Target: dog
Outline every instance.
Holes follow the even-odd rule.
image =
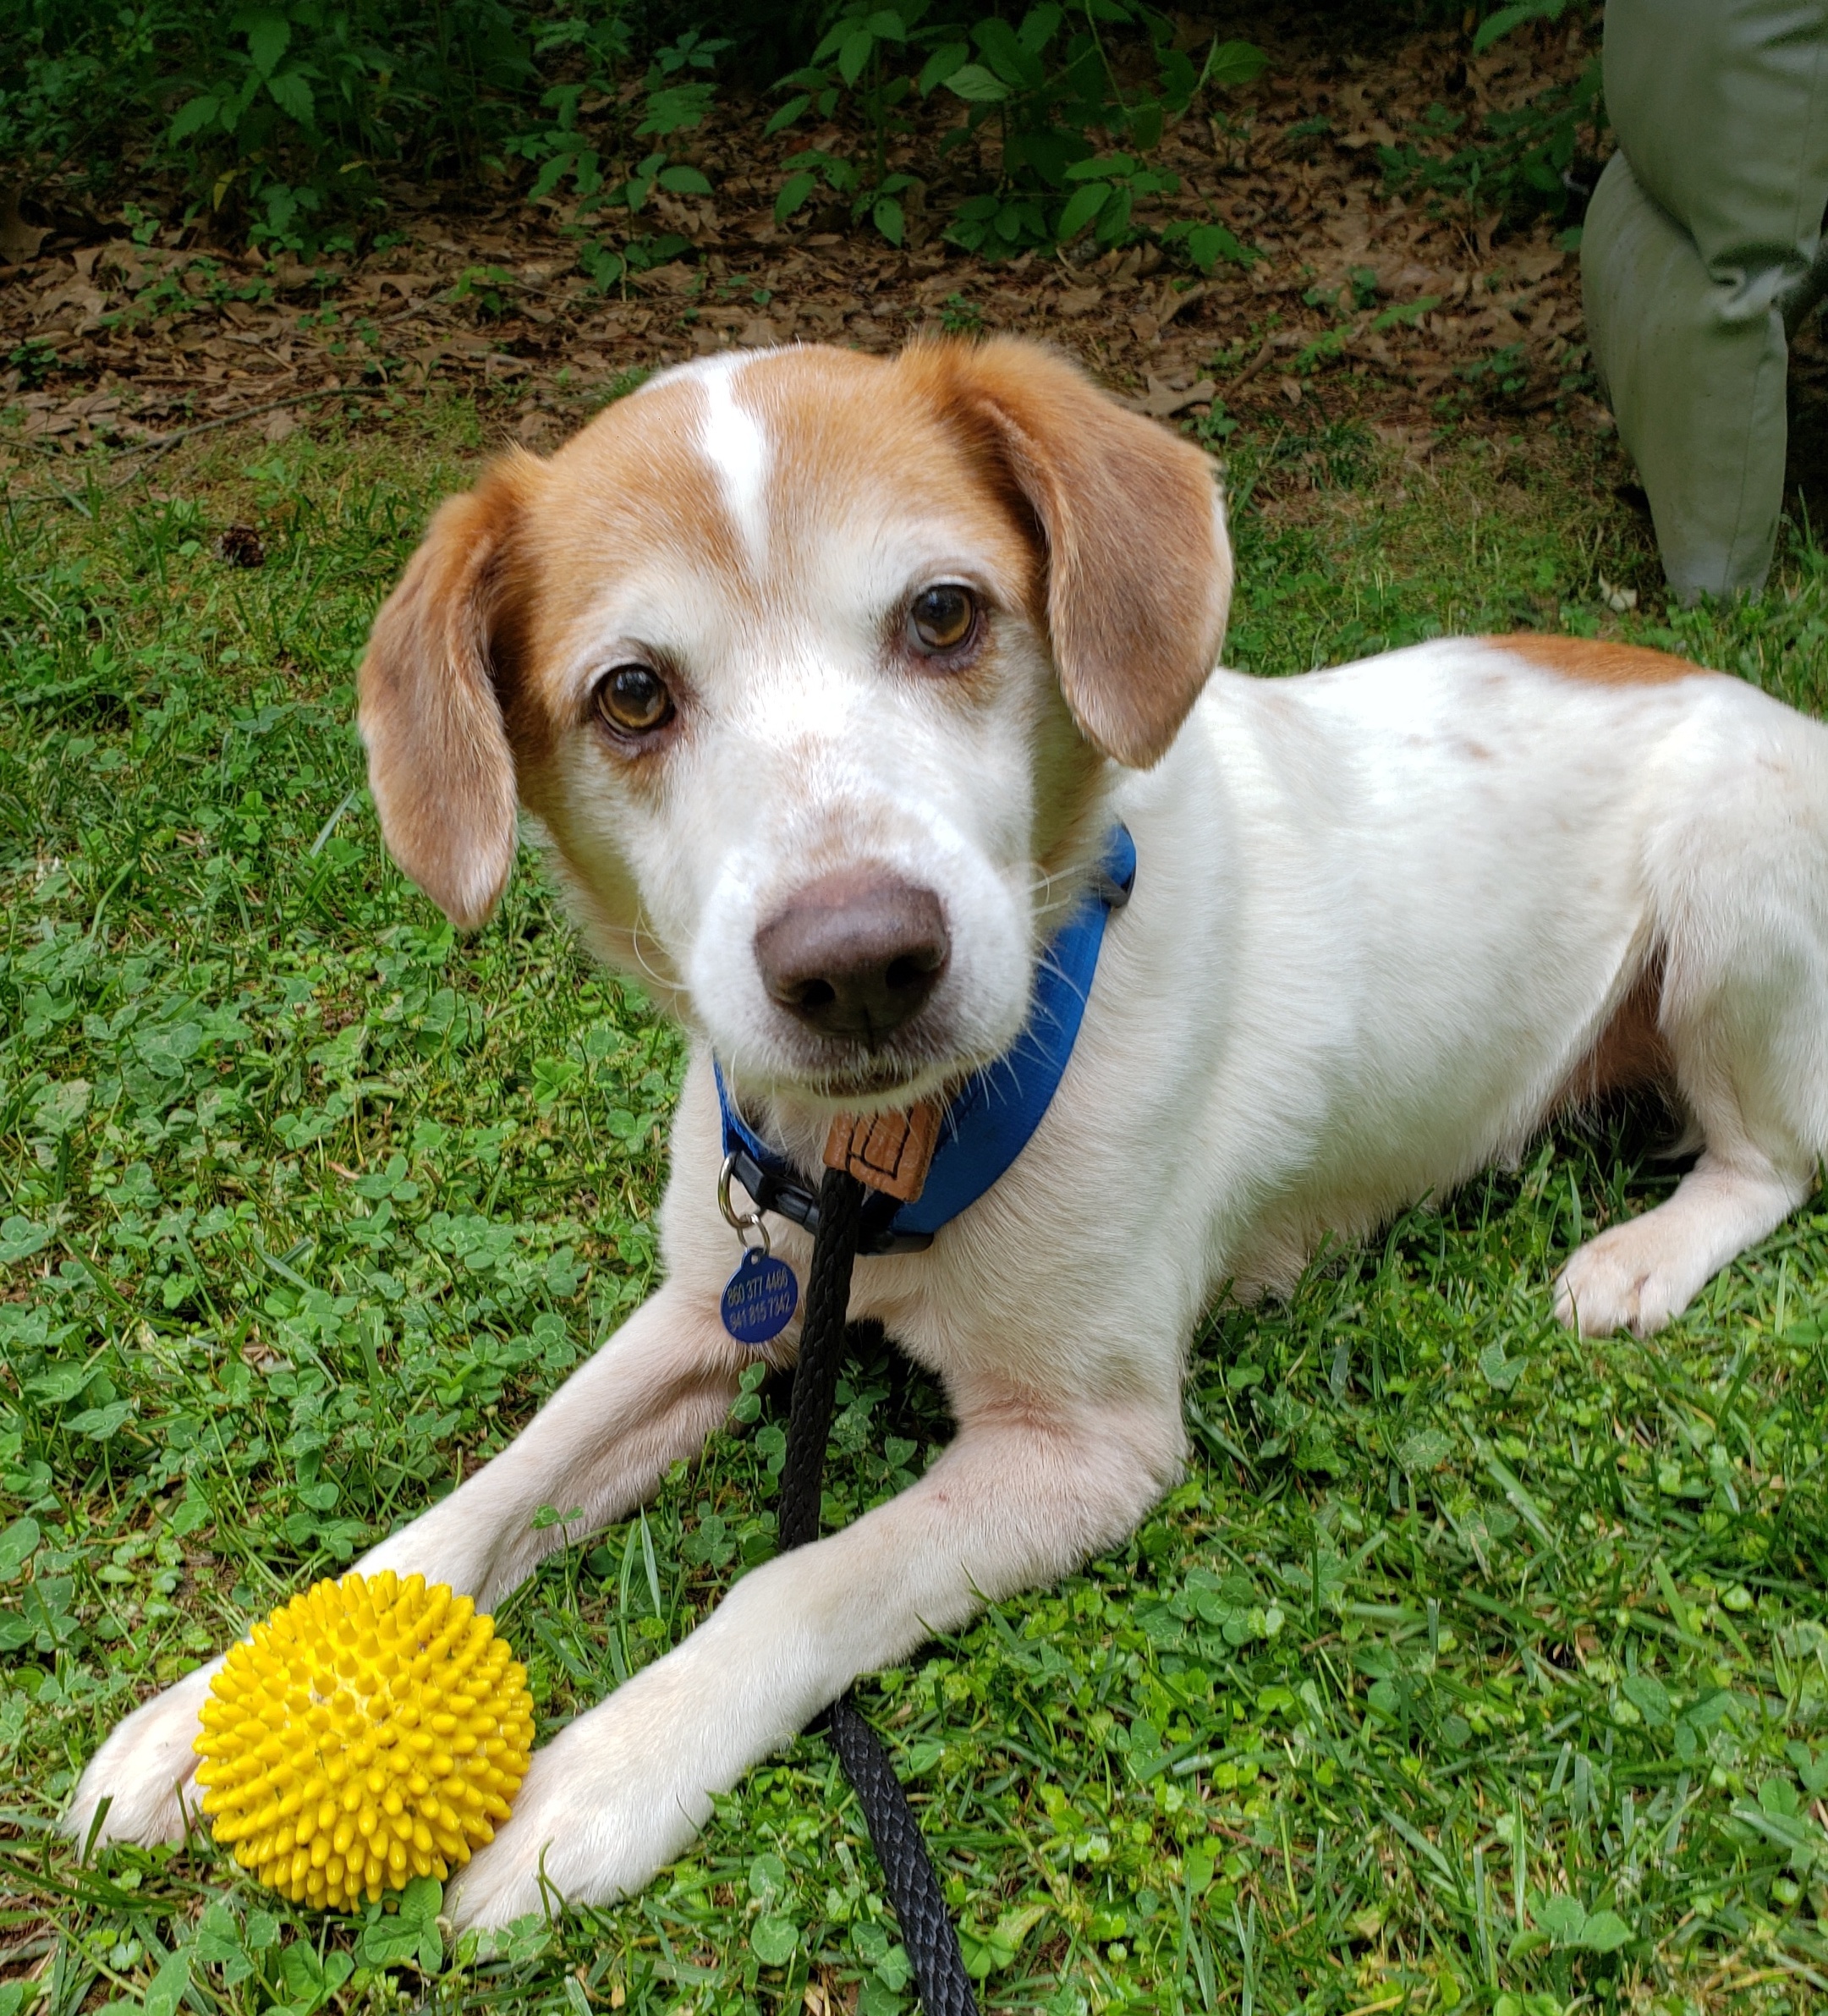
[[[1435,641],[1304,678],[1262,681],[1218,670],[1232,578],[1221,488],[1205,455],[1040,348],[1002,339],[911,348],[892,360],[813,347],[727,354],[662,372],[545,460],[513,452],[441,510],[375,625],[360,685],[372,793],[393,858],[458,926],[480,926],[508,878],[524,807],[593,951],[656,992],[693,1040],[660,1218],[665,1283],[492,1462],[364,1559],[495,1602],[553,1547],[626,1515],[725,1420],[749,1354],[719,1318],[738,1241],[719,1211],[720,1093],[810,1182],[834,1115],[901,1112],[1005,1059],[1024,1030],[1038,975],[1121,822],[1135,846],[1134,893],[1110,919],[1078,1037],[1040,1124],[1007,1173],[919,1250],[860,1260],[851,1304],[944,1383],[958,1436],[919,1480],[849,1527],[745,1574],[703,1624],[538,1751],[510,1819],[454,1879],[455,1920],[494,1926],[542,1908],[542,1886],[589,1903],[633,1893],[685,1848],[722,1791],[861,1675],[1122,1542],[1182,1471],[1184,1356],[1211,1301],[1288,1288],[1324,1238],[1352,1238],[1511,1156],[1558,1112],[1622,1085],[1659,1085],[1687,1117],[1698,1157],[1667,1200],[1580,1246],[1549,1292],[1583,1333],[1655,1331],[1807,1195],[1828,1138],[1828,731],[1739,681],[1644,649],[1540,635]],[[67,1826],[150,1843],[182,1832],[206,1667],[123,1722],[83,1774]],[[780,1222],[773,1243],[804,1282],[810,1242]],[[552,1503],[583,1509],[564,1527],[535,1523]]]

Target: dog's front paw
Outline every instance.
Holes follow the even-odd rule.
[[[61,1825],[65,1832],[80,1843],[87,1840],[103,1799],[109,1801],[96,1837],[100,1841],[122,1840],[144,1845],[180,1840],[185,1833],[187,1812],[195,1814],[199,1794],[193,1780],[200,1761],[193,1747],[200,1731],[199,1715],[220,1663],[219,1659],[199,1669],[141,1706],[116,1727],[84,1772]]]
[[[710,1795],[667,1761],[690,1746],[653,1740],[653,1732],[618,1712],[615,1697],[573,1723],[534,1757],[508,1821],[454,1878],[446,1906],[455,1925],[495,1928],[560,1903],[601,1904],[635,1892],[689,1844],[711,1812]]]
[[[1607,1229],[1579,1250],[1571,1258],[1555,1283],[1555,1312],[1559,1321],[1587,1338],[1607,1336],[1625,1329],[1643,1338],[1664,1327],[1685,1308],[1701,1283],[1690,1277],[1694,1271],[1686,1250],[1676,1248],[1650,1213]]]

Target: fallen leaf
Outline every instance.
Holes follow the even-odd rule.
[[[1567,255],[1552,244],[1532,245],[1517,253],[1508,262],[1511,272],[1525,284],[1534,285],[1562,266]]]
[[[1216,396],[1216,386],[1211,378],[1205,378],[1194,384],[1177,388],[1155,376],[1149,377],[1146,394],[1124,401],[1134,410],[1151,417],[1167,419],[1192,405],[1208,403]]]

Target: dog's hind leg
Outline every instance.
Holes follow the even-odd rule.
[[[1700,768],[1686,815],[1650,832],[1647,853],[1654,922],[1663,952],[1658,1025],[1683,1101],[1705,1140],[1699,1159],[1665,1205],[1603,1232],[1573,1255],[1556,1283],[1556,1314],[1585,1335],[1653,1332],[1677,1315],[1715,1273],[1770,1233],[1809,1194],[1828,1144],[1828,731],[1739,688],[1732,700],[1752,733],[1721,739],[1723,761]]]
[[[440,1502],[382,1542],[356,1565],[366,1574],[387,1568],[470,1595],[484,1608],[519,1584],[544,1555],[624,1513],[654,1490],[673,1462],[695,1453],[727,1414],[748,1354],[723,1332],[714,1302],[670,1284],[649,1301],[560,1389],[508,1448]],[[97,1837],[149,1843],[182,1837],[194,1800],[197,1721],[219,1659],[187,1676],[121,1722],[84,1772],[62,1826],[69,1836],[85,1840],[107,1799]],[[561,1517],[536,1526],[535,1516],[551,1505]]]
[[[1683,1310],[1705,1283],[1733,1258],[1770,1233],[1808,1194],[1809,1180],[1748,1155],[1730,1161],[1706,1150],[1668,1201],[1648,1213],[1611,1228],[1578,1250],[1556,1283],[1556,1313],[1563,1322],[1589,1338],[1626,1329],[1643,1337],[1660,1328]]]

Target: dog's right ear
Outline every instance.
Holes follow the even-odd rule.
[[[403,576],[376,617],[360,674],[359,725],[369,754],[370,785],[388,849],[400,867],[459,928],[477,926],[489,916],[509,876],[517,836],[514,766],[496,685],[496,645],[511,581],[515,536],[529,487],[540,467],[536,459],[518,453],[491,468],[477,487],[441,507]]]

